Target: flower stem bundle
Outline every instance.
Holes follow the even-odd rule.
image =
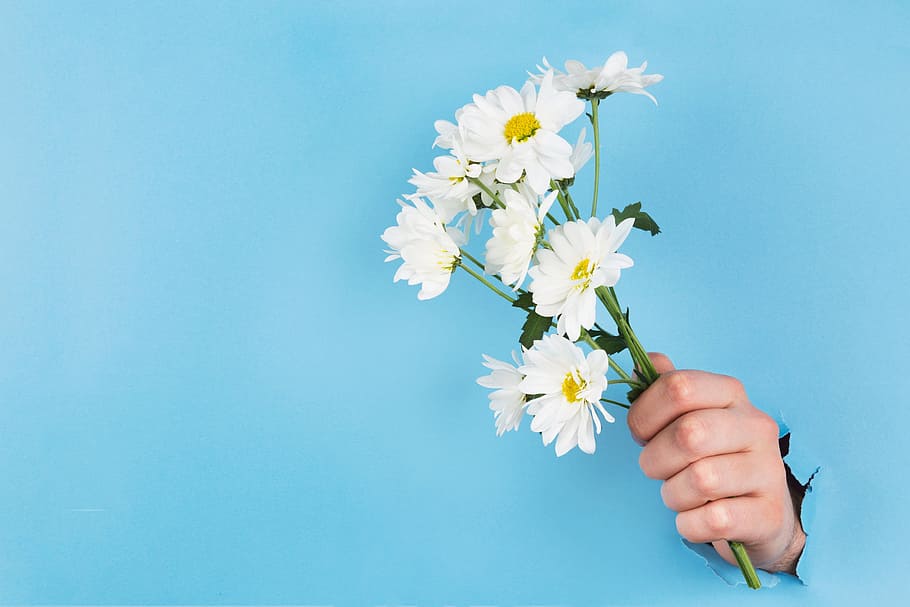
[[[658,235],[660,227],[638,202],[597,218],[600,183],[600,105],[607,97],[622,92],[645,95],[657,103],[646,88],[663,80],[661,75],[644,73],[647,63],[629,69],[625,53],[613,53],[604,65],[589,69],[578,61],[567,61],[563,73],[545,61],[519,91],[504,85],[474,98],[455,113],[455,122],[437,120],[435,145],[449,152],[434,159],[434,172],[415,171],[410,181],[417,190],[403,199],[396,223],[381,235],[389,247],[387,261],[402,260],[393,278],[419,286],[418,299],[430,299],[444,292],[458,268],[526,315],[519,339],[521,349],[509,363],[484,355],[484,365],[491,371],[477,382],[491,389],[490,402],[498,435],[518,428],[525,414],[531,416],[531,428],[561,456],[577,446],[583,453],[594,453],[602,424],[616,421],[604,405],[626,408],[659,377],[630,323],[614,290],[622,271],[633,266],[633,260],[618,250],[634,228]],[[594,156],[594,180],[590,215],[585,219],[571,194],[576,174]],[[573,146],[558,133],[585,113],[590,120],[595,142],[588,143],[584,127]],[[729,542],[751,588],[761,585],[741,543]],[[482,261],[466,248],[471,232],[481,233],[489,225]],[[602,395],[614,383],[625,390],[628,404]],[[627,373],[612,357],[627,349],[635,370]],[[615,329],[607,330],[596,321],[599,301]],[[607,379],[611,369],[619,379]]]

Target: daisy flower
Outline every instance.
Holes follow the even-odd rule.
[[[528,183],[537,193],[542,194],[547,190],[551,179],[566,179],[575,175],[570,159],[573,147],[557,133],[562,127],[576,119],[584,110],[584,103],[573,94],[556,90],[553,85],[553,73],[542,76],[539,92],[530,81],[523,86],[520,93],[511,87],[501,86],[483,96],[474,95],[474,103],[463,107],[459,117],[459,125],[463,130],[464,150],[468,157],[477,162],[498,161],[495,177],[501,183],[514,183],[525,175]]]
[[[533,416],[531,430],[542,434],[543,444],[548,445],[556,438],[556,455],[562,456],[577,445],[584,453],[593,454],[595,450],[594,432],[600,433],[601,425],[598,410],[608,424],[615,420],[603,407],[600,401],[601,396],[608,384],[606,376],[609,363],[608,355],[602,350],[594,350],[586,356],[580,348],[564,337],[557,335],[548,335],[535,342],[533,347],[524,354],[525,363],[516,371],[524,375],[518,388],[526,394],[540,395],[527,402],[527,412]]]
[[[586,129],[582,128],[579,134],[576,144],[573,148],[570,158],[575,174],[577,174],[593,155],[593,145],[589,142],[585,141]]]
[[[395,273],[394,281],[407,280],[409,285],[422,284],[417,298],[423,300],[436,297],[446,289],[450,281],[451,275],[459,263],[461,255],[459,244],[463,239],[463,235],[454,230],[446,228],[435,210],[419,197],[413,196],[408,199],[414,204],[411,206],[399,200],[402,209],[396,217],[397,225],[387,228],[381,237],[392,249],[385,261],[400,259],[404,262]]]
[[[494,420],[498,437],[510,430],[517,430],[523,417],[526,403],[526,395],[518,387],[525,376],[515,368],[521,364],[517,354],[513,352],[513,359],[516,366],[490,357],[484,354],[484,366],[491,370],[491,374],[477,379],[479,385],[496,390],[489,395],[490,403],[490,408],[494,413]]]
[[[532,280],[529,289],[532,293],[537,313],[544,316],[558,316],[557,332],[574,340],[579,339],[581,326],[589,330],[595,322],[596,300],[595,288],[603,286],[613,286],[618,282],[621,269],[632,267],[633,261],[628,256],[616,252],[631,231],[635,219],[630,218],[623,221],[617,226],[613,216],[609,215],[603,222],[597,218],[581,221],[568,222],[548,232],[548,241],[552,248],[537,251],[538,264],[528,271]]]
[[[592,98],[602,99],[613,93],[622,92],[646,95],[656,104],[656,99],[644,88],[660,82],[664,77],[659,74],[642,74],[647,66],[647,62],[636,68],[628,68],[628,57],[624,52],[619,51],[612,54],[603,65],[589,69],[581,62],[574,60],[565,61],[566,74],[556,70],[553,79],[553,84],[556,89],[563,91],[570,91],[585,99]],[[533,81],[542,82],[554,69],[544,57],[542,67],[538,66],[541,74],[532,76]]]
[[[557,192],[551,192],[538,204],[538,196],[529,187],[521,186],[518,191],[508,189],[503,192],[505,208],[498,208],[492,211],[490,223],[493,229],[493,236],[486,242],[485,269],[488,274],[499,274],[505,284],[511,285],[517,289],[522,283],[527,275],[530,262],[544,234],[543,222],[546,215],[556,198]]]
[[[414,175],[408,182],[416,186],[418,195],[427,197],[434,201],[441,218],[446,222],[451,221],[454,216],[463,211],[467,211],[473,214],[478,210],[472,198],[481,192],[481,188],[469,179],[481,177],[483,169],[481,164],[469,162],[463,154],[455,154],[448,156],[441,156],[434,159],[433,163],[436,171],[423,173],[413,168]]]

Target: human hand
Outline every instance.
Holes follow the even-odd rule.
[[[793,573],[805,542],[805,536],[788,485],[785,467],[779,451],[777,423],[751,404],[741,383],[732,377],[699,371],[677,370],[665,355],[650,353],[650,357],[661,377],[639,396],[631,407],[627,419],[634,438],[644,446],[638,463],[648,478],[663,480],[661,495],[666,506],[677,512],[676,523],[679,533],[693,543],[711,542],[721,557],[732,564],[737,562],[726,541],[742,541],[755,568]]]

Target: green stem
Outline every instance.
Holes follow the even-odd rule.
[[[580,213],[572,198],[570,193],[568,187],[564,187],[563,191],[565,195],[567,202],[574,212],[576,217],[580,219]]]
[[[646,352],[623,314],[614,290],[612,288],[598,287],[595,292],[616,323],[621,335],[625,340],[642,380],[640,384],[642,388],[646,388],[655,382],[659,376]],[[727,541],[735,556],[744,577],[749,587],[753,589],[761,588],[761,584],[754,567],[742,543],[735,541]]]
[[[498,195],[496,194],[489,188],[478,178],[469,177],[468,179],[473,183],[478,186],[493,199],[496,204],[501,208],[505,208],[505,205]]]
[[[761,588],[761,583],[756,571],[742,543],[737,541],[728,541],[728,544],[732,551],[738,563],[749,588],[753,589],[757,589]]]
[[[612,357],[608,355],[608,362],[611,368],[624,380],[631,380],[630,375],[615,362]],[[587,331],[582,328],[581,331],[581,340],[585,341],[592,349],[602,349],[593,339]]]
[[[492,198],[497,206],[504,209],[506,206],[504,202],[489,188],[481,181],[477,178],[467,178],[479,187]],[[560,225],[560,222],[551,214],[547,212],[546,217],[555,225]]]
[[[595,292],[616,324],[619,331],[626,342],[631,356],[645,387],[649,386],[655,382],[659,376],[646,352],[622,312],[614,292],[604,287],[598,287]]]
[[[595,218],[597,211],[599,184],[600,170],[600,148],[599,125],[598,109],[599,103],[599,99],[595,98],[591,100],[592,106],[591,120],[593,125],[594,139],[595,167],[595,173],[593,191],[592,209],[591,216]]]
[[[601,398],[600,401],[603,402],[610,404],[616,405],[623,408],[628,410],[630,407],[630,405],[609,399],[603,398]]]
[[[457,266],[462,268],[486,286],[495,293],[507,301],[513,304],[514,299],[499,289],[485,278],[467,265],[461,264]]]
[[[609,358],[610,367],[622,378],[627,380],[632,378],[629,374],[625,372],[625,370],[614,361],[612,357]]]
[[[479,267],[482,271],[484,268],[484,264],[482,263],[468,252],[468,251],[464,249],[460,249],[462,255]]]
[[[608,385],[619,384],[625,384],[633,386],[640,386],[640,382],[635,381],[631,379],[624,379],[608,380]]]
[[[550,185],[552,190],[556,192],[558,201],[568,221],[573,221],[579,218],[573,213],[573,212],[564,195],[562,190],[555,181],[551,180]]]

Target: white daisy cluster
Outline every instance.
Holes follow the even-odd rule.
[[[433,171],[414,170],[409,181],[417,190],[403,197],[396,224],[381,235],[390,248],[387,260],[402,260],[394,279],[420,285],[419,299],[434,298],[447,288],[452,274],[459,266],[507,299],[522,295],[538,316],[554,321],[555,334],[541,335],[514,366],[485,356],[485,365],[493,372],[478,382],[495,390],[490,397],[498,435],[517,428],[525,412],[533,416],[532,430],[541,432],[545,445],[555,440],[558,456],[578,445],[586,453],[594,452],[594,430],[600,432],[600,415],[608,422],[614,421],[601,404],[609,361],[606,352],[596,349],[587,355],[574,343],[594,327],[599,290],[617,284],[621,270],[632,266],[632,259],[617,251],[631,231],[636,218],[626,218],[617,223],[613,215],[582,219],[569,194],[569,187],[595,151],[582,128],[573,146],[559,133],[585,113],[586,100],[599,100],[618,91],[649,95],[644,88],[661,80],[661,75],[643,75],[646,65],[628,69],[625,53],[613,53],[603,66],[590,70],[577,61],[566,62],[566,73],[553,69],[548,62],[518,90],[504,85],[479,95],[455,112],[455,122],[437,120],[435,146],[447,151],[433,160]],[[485,225],[491,226],[480,261],[465,249],[472,223],[479,234]],[[562,222],[551,214],[557,200],[566,217]],[[596,110],[592,122],[597,146]],[[531,284],[522,290],[528,276]]]
[[[490,394],[490,407],[494,412],[498,436],[509,430],[517,430],[525,411],[533,416],[531,430],[540,433],[546,446],[556,439],[556,455],[562,456],[576,446],[586,453],[593,454],[596,448],[594,434],[601,431],[600,414],[609,424],[615,420],[599,402],[608,382],[606,375],[609,363],[607,354],[602,350],[593,350],[585,356],[584,351],[563,336],[550,334],[535,342],[532,348],[524,352],[524,365],[514,356],[517,367],[484,355],[485,364],[493,373],[476,380],[481,385],[496,390]]]

